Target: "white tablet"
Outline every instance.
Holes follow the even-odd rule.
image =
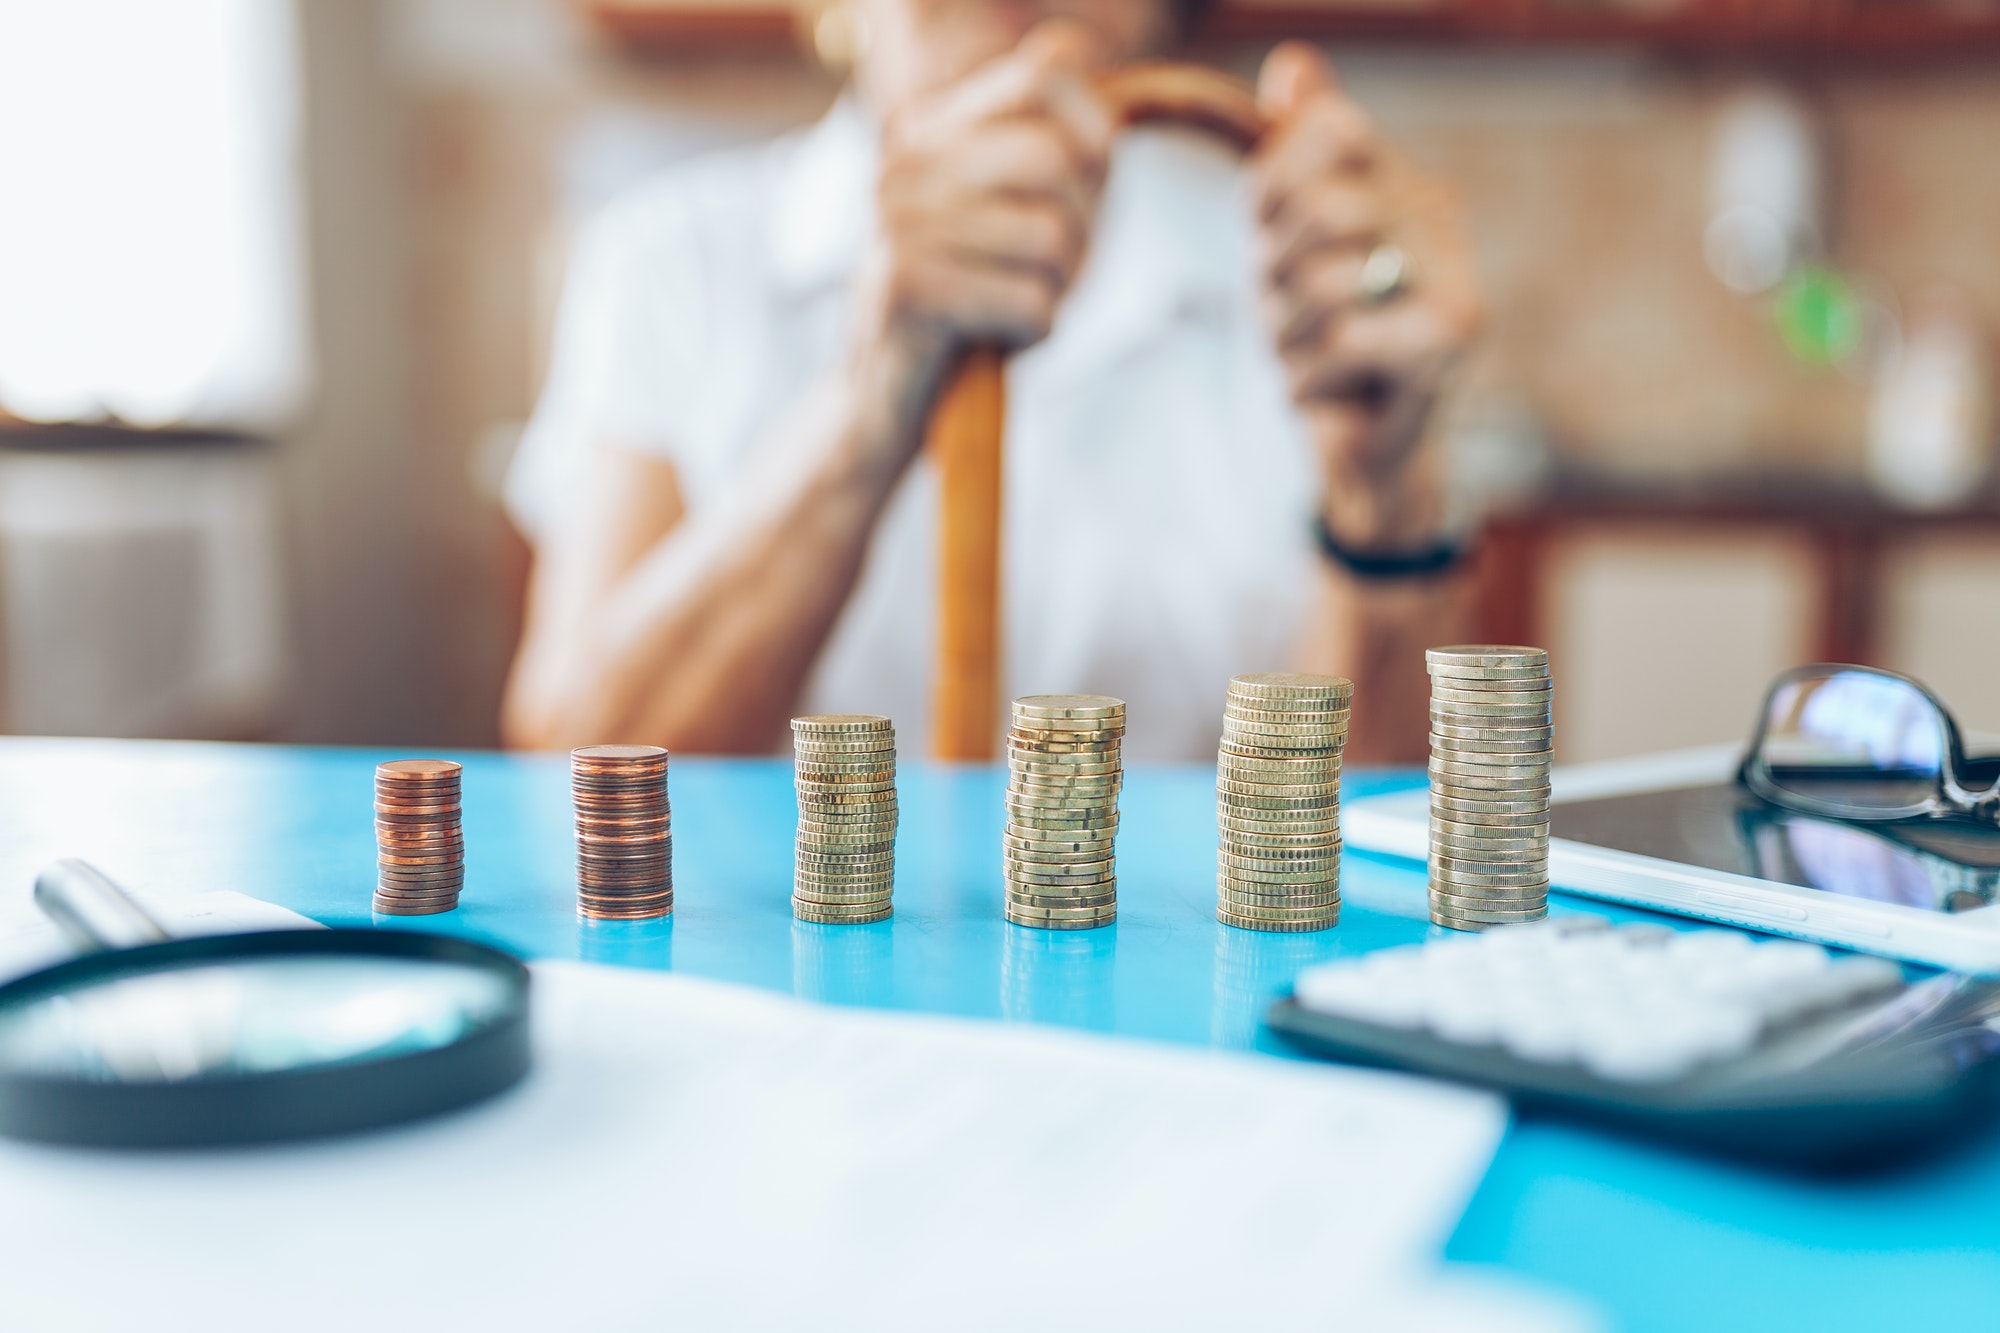
[[[1956,824],[1870,825],[1824,820],[1774,809],[1741,790],[1733,780],[1741,749],[1719,746],[1603,763],[1556,768],[1552,780],[1550,871],[1554,888],[1635,906],[1787,935],[1965,972],[2000,973],[2000,831]],[[1343,805],[1343,832],[1351,847],[1422,860],[1428,844],[1428,795],[1420,789],[1357,800]]]

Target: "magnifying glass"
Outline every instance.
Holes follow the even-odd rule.
[[[93,951],[0,986],[0,1134],[58,1143],[132,1147],[215,1145],[317,1137],[403,1122],[471,1104],[514,1085],[529,1069],[528,971],[518,959],[485,945],[436,935],[347,929],[299,930],[174,939],[110,879],[84,861],[62,860],[36,878],[35,899],[75,946]]]

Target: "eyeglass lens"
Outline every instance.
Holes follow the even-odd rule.
[[[1936,793],[1949,746],[1945,721],[1929,697],[1908,682],[1872,671],[1838,670],[1788,681],[1772,693],[1760,752],[1772,782],[1781,789],[1833,807],[1862,812],[1889,813],[1916,809]]]

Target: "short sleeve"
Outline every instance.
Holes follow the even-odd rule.
[[[616,201],[586,223],[573,243],[557,318],[547,381],[507,475],[504,500],[517,525],[532,538],[539,536],[583,477],[590,451],[605,443],[685,464],[696,388],[704,379],[704,268],[709,262],[688,193],[667,183]]]

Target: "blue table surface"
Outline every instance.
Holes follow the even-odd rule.
[[[481,938],[529,955],[673,969],[829,1002],[1076,1026],[1136,1038],[1283,1053],[1258,1016],[1303,965],[1429,937],[1420,865],[1348,852],[1341,925],[1310,935],[1262,935],[1213,921],[1213,769],[1198,767],[1137,768],[1127,775],[1119,847],[1120,918],[1113,928],[1067,934],[1012,927],[999,917],[1000,771],[903,764],[895,918],[879,925],[832,927],[795,923],[788,908],[794,806],[784,760],[675,759],[671,779],[677,912],[662,923],[583,923],[576,918],[566,763],[560,758],[463,753],[467,880],[459,911],[414,921],[372,917],[371,767],[387,755],[373,751],[184,743],[0,739],[0,873],[17,885],[55,856],[83,855],[136,889],[236,889],[334,924],[441,930]],[[1624,1329],[1891,1329],[2000,1326],[2000,1133],[1982,1131],[1922,1165],[1857,1180],[1807,1179],[1731,1165],[1566,1124],[1535,1121],[1515,1125],[1446,1250],[1450,1260],[1498,1265],[1585,1296]],[[1415,773],[1349,773],[1348,797],[1421,783]],[[1551,909],[1634,918],[1643,914],[1558,894]]]

